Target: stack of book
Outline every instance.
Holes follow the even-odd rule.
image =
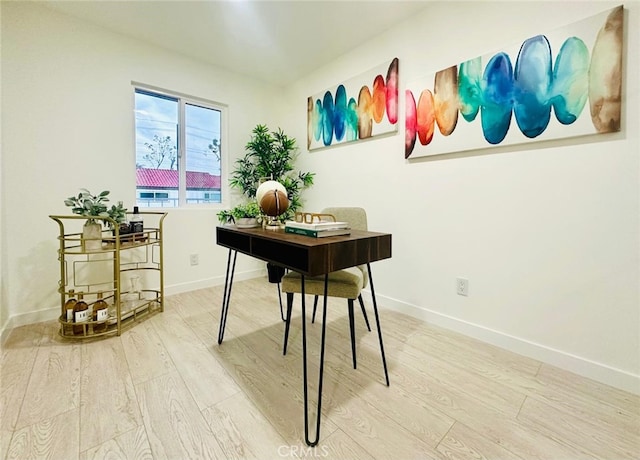
[[[346,235],[350,235],[350,229],[347,222],[322,221],[320,222],[308,223],[292,221],[287,221],[285,224],[285,232],[295,234],[319,238],[324,237]]]

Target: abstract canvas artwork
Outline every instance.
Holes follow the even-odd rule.
[[[406,93],[405,146],[405,159],[488,147],[619,131],[621,122],[621,104],[623,41],[623,6],[615,8],[552,32],[529,37],[519,45],[462,62],[407,85]]]
[[[370,138],[384,134],[397,132],[398,126],[398,59],[394,58],[390,64],[386,64],[351,79],[319,94],[309,97],[307,101],[307,125],[308,129],[307,148],[312,150]]]

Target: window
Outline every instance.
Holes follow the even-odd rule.
[[[223,159],[222,150],[222,132],[224,108],[215,104],[162,91],[149,90],[137,87],[135,91],[135,110],[136,202],[139,207],[178,207],[183,205],[221,203],[222,199],[221,180]]]

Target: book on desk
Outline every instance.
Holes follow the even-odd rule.
[[[317,230],[293,226],[285,225],[285,233],[301,235],[318,238],[334,236],[349,235],[351,232],[349,228],[344,228],[322,229]]]
[[[345,229],[349,229],[349,225],[348,222],[324,221],[305,222],[301,222],[289,220],[285,222],[285,227],[299,228],[303,229],[314,230],[328,230]]]

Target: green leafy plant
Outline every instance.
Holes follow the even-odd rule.
[[[118,205],[112,205],[110,209],[109,208],[107,212],[109,217],[117,223],[122,223],[126,221],[126,216],[127,208],[124,208],[122,202],[118,202]]]
[[[64,200],[65,205],[72,208],[72,213],[87,217],[96,217],[86,221],[85,225],[96,223],[100,218],[107,217],[111,218],[117,223],[123,223],[126,219],[126,213],[127,209],[123,207],[122,202],[108,208],[109,197],[110,191],[102,191],[97,195],[93,195],[88,189],[80,189],[80,193],[76,196],[72,196]],[[105,226],[107,225],[112,226],[109,221],[103,220]]]
[[[97,218],[109,216],[106,203],[109,202],[108,196],[111,191],[102,191],[97,195],[93,195],[88,189],[80,189],[80,193],[76,196],[72,196],[64,200],[65,205],[72,208],[72,213],[87,217],[93,217]],[[96,219],[91,218],[86,221],[85,225],[96,223]]]
[[[253,129],[251,138],[245,147],[246,155],[235,162],[235,169],[231,172],[229,182],[231,187],[241,190],[244,196],[250,200],[255,198],[257,189],[262,179],[270,179],[278,181],[286,188],[290,203],[287,212],[278,217],[282,220],[292,219],[294,214],[302,205],[301,192],[313,184],[314,173],[308,172],[295,171],[294,163],[299,154],[295,139],[288,136],[280,129],[271,132],[266,125],[258,125]],[[219,220],[223,223],[229,222],[228,216],[233,214],[233,209],[218,213]]]
[[[259,219],[262,217],[262,213],[258,204],[255,200],[247,203],[238,205],[230,210],[224,210],[217,213],[217,217],[221,223],[228,223],[237,222],[237,219],[246,218],[255,218]]]

